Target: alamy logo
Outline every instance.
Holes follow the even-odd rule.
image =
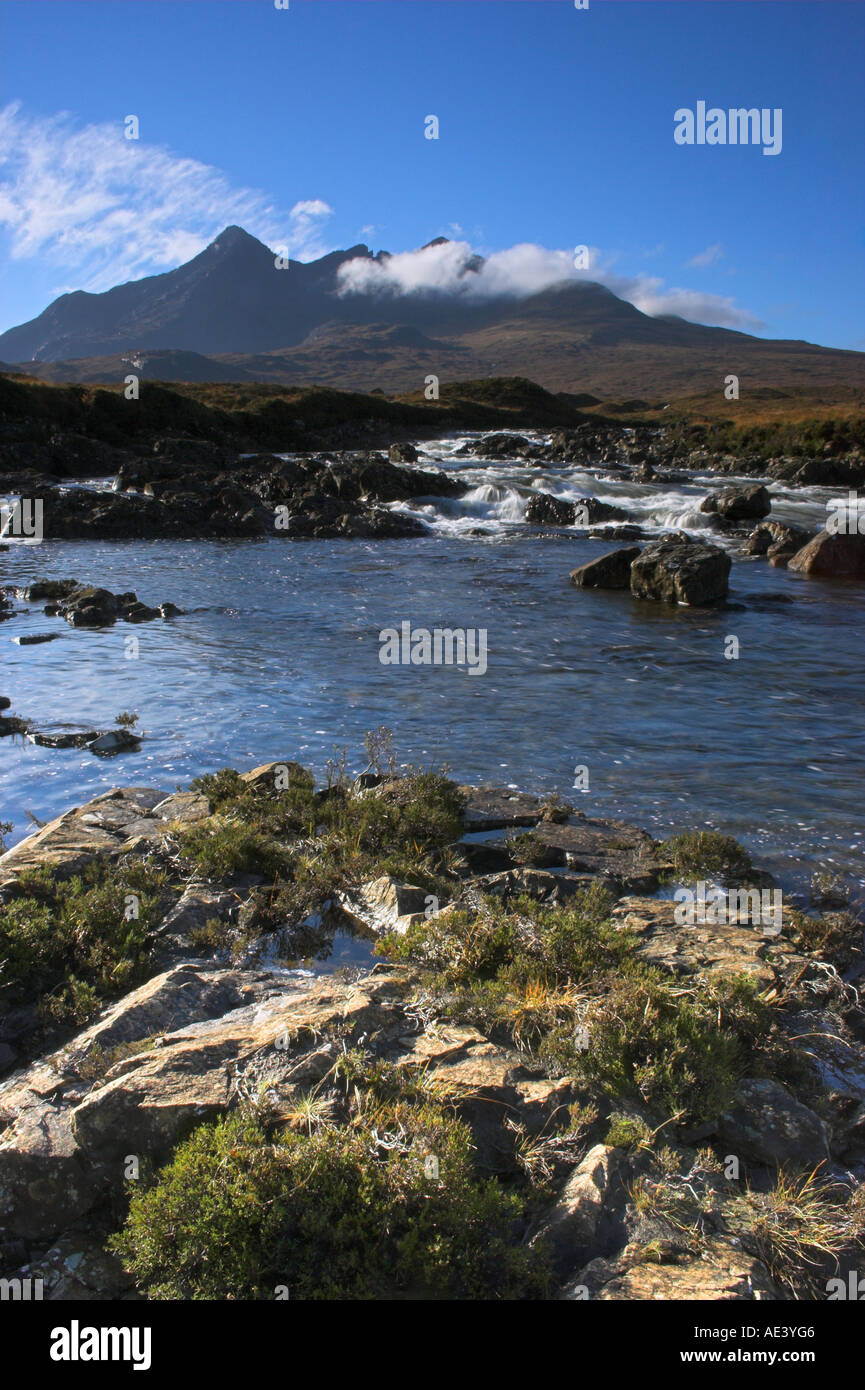
[[[860,1278],[857,1270],[849,1270],[846,1284],[842,1278],[834,1278],[829,1280],[826,1285],[828,1301],[865,1301],[865,1278]]]
[[[15,500],[0,502],[0,541],[27,544],[39,544],[43,538],[43,499],[28,499],[16,498]]]
[[[0,1278],[0,1301],[42,1301],[44,1294],[44,1284],[41,1277],[23,1279],[19,1277],[12,1278]]]
[[[832,534],[865,534],[865,508],[859,509],[859,497],[855,491],[850,491],[846,499],[830,499],[825,504],[829,513],[825,529]]]
[[[136,1327],[81,1327],[78,1320],[73,1319],[69,1327],[55,1327],[51,1333],[50,1358],[55,1361],[132,1361],[134,1370],[148,1370],[151,1365],[151,1351],[152,1329]]]
[[[693,889],[683,887],[676,890],[674,897],[676,904],[674,918],[677,925],[697,925],[740,924],[746,922],[762,927],[764,936],[778,936],[782,928],[783,895],[781,890],[733,889],[727,890],[699,881]]]
[[[763,145],[763,155],[778,155],[782,149],[782,109],[741,108],[725,110],[718,108],[707,109],[705,101],[697,101],[696,112],[688,108],[680,108],[674,114],[674,141],[680,145],[742,145],[746,144]]]
[[[410,621],[402,621],[400,629],[388,628],[379,631],[379,660],[382,665],[468,665],[468,675],[483,675],[487,668],[487,629],[435,628],[412,628]]]

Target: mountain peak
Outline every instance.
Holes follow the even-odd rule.
[[[264,244],[241,227],[231,223],[207,246],[206,251],[229,251],[246,248],[248,249],[259,248],[267,249]]]

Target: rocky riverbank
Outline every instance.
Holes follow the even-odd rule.
[[[865,1019],[857,991],[863,970],[862,923],[825,885],[811,906],[785,904],[769,932],[753,908],[771,885],[733,840],[701,832],[660,844],[640,830],[507,789],[459,787],[435,771],[396,770],[385,730],[369,740],[370,771],[352,782],[335,764],[325,787],[292,761],[202,778],[187,791],[121,787],[67,812],[0,858],[4,987],[0,1000],[0,1193],[3,1197],[2,1274],[44,1279],[47,1298],[211,1297],[403,1297],[627,1299],[819,1299],[861,1262],[865,1224]],[[682,922],[670,887],[708,881],[741,891],[722,920]],[[335,941],[353,941],[353,966],[326,974]]]

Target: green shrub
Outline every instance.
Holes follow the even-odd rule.
[[[729,1106],[750,1059],[754,1042],[768,1028],[769,1010],[752,979],[746,976],[724,977],[716,981],[702,981],[691,992],[655,971],[634,969],[624,978],[614,978],[606,995],[592,1001],[584,1018],[590,1042],[586,1049],[572,1046],[568,1069],[587,1080],[597,1081],[613,1097],[635,1096],[665,1115],[678,1114],[694,1122],[715,1118]]]
[[[542,1296],[548,1287],[544,1256],[520,1245],[521,1203],[494,1182],[480,1183],[473,1173],[470,1136],[465,1126],[427,1105],[375,1111],[375,1122],[270,1138],[256,1121],[240,1113],[194,1131],[148,1190],[134,1190],[125,1227],[109,1244],[126,1262],[140,1289],[155,1299],[271,1299],[279,1286],[286,1286],[291,1299],[341,1300],[403,1298],[510,1299]],[[438,1159],[438,1178],[427,1177],[424,1164],[431,1153]]]
[[[0,914],[0,958],[4,963],[3,979],[9,1004],[40,998],[43,1015],[52,1021],[82,1024],[98,1008],[100,1001],[126,991],[145,978],[153,958],[153,931],[165,908],[166,875],[141,860],[115,866],[103,863],[88,866],[81,875],[66,880],[56,879],[47,868],[20,876],[15,895]],[[134,895],[137,916],[128,914],[129,896]]]
[[[752,874],[753,866],[747,851],[732,837],[709,831],[690,831],[671,838],[664,847],[671,857],[676,875],[682,880],[693,880],[703,878],[716,878],[722,881],[739,881]]]
[[[652,1133],[648,1125],[640,1119],[620,1114],[613,1114],[610,1118],[610,1124],[603,1142],[610,1147],[635,1148],[651,1139]]]

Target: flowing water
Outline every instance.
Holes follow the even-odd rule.
[[[787,884],[801,884],[817,866],[843,871],[865,885],[865,846],[860,811],[865,763],[865,590],[860,586],[803,578],[759,561],[734,560],[728,608],[697,610],[637,601],[626,592],[580,591],[567,581],[571,568],[604,553],[602,526],[591,535],[541,533],[523,520],[532,488],[572,499],[589,495],[620,505],[649,532],[677,526],[701,536],[700,499],[721,483],[715,474],[680,485],[638,485],[625,476],[582,468],[457,458],[461,436],[422,446],[419,467],[436,462],[471,483],[467,496],[394,505],[428,523],[428,537],[400,541],[68,542],[12,547],[0,557],[0,583],[22,585],[35,577],[70,577],[187,609],[182,618],[99,630],[74,630],[34,605],[0,625],[0,691],[40,730],[67,725],[108,728],[122,709],[139,713],[142,749],[108,761],[83,750],[45,750],[17,737],[0,740],[0,820],[13,821],[12,844],[34,828],[27,812],[43,821],[115,784],[174,787],[205,771],[278,759],[302,761],[321,777],[335,748],[346,747],[349,768],[364,766],[363,733],[381,723],[391,728],[402,761],[447,763],[460,780],[493,782],[572,798],[589,814],[621,816],[659,835],[701,826],[736,834]],[[384,666],[379,660],[379,632],[407,621],[413,626],[487,629],[488,668],[483,676],[457,666]],[[790,489],[772,483],[773,519],[815,527],[825,522],[830,489]],[[59,641],[20,648],[15,635],[60,632]],[[588,769],[589,792],[572,790],[577,766]],[[729,635],[739,639],[739,660],[724,658]],[[127,657],[129,636],[139,639],[138,657]]]

